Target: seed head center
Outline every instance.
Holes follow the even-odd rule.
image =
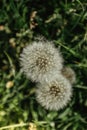
[[[60,92],[60,89],[58,87],[54,86],[53,85],[50,89],[50,94],[57,96]]]
[[[38,57],[38,59],[36,61],[36,65],[39,66],[40,70],[42,68],[46,68],[47,64],[48,66],[48,62],[47,58],[43,57]]]

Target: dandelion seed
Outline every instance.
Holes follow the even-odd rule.
[[[54,110],[59,110],[66,106],[70,100],[72,95],[72,87],[70,83],[66,78],[61,75],[58,75],[58,77],[56,79],[52,80],[47,83],[47,82],[42,83],[37,86],[36,93],[36,98],[37,102],[39,102],[45,109]]]
[[[62,70],[62,74],[69,80],[71,84],[75,83],[76,79],[76,77],[75,73],[73,69],[69,67],[64,67]]]
[[[63,66],[62,64],[63,60],[61,55],[59,51],[59,50],[56,49],[52,43],[46,40],[40,40],[40,37],[37,43],[37,41],[32,43],[33,44],[29,45],[23,49],[23,51],[20,56],[20,63],[22,72],[24,72],[27,77],[32,79],[34,81],[38,82],[38,81],[42,82],[44,80],[48,81],[48,80],[53,77],[51,76],[55,77],[57,73],[61,70]]]

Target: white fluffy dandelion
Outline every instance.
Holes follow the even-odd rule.
[[[37,41],[36,41],[24,48],[23,51],[20,56],[20,61],[21,69],[25,74],[28,78],[30,78],[34,81],[40,82],[45,80],[47,81],[51,78],[56,76],[58,72],[62,69],[63,65],[62,64],[63,60],[59,50],[55,48],[53,44],[50,42],[46,40],[43,40],[43,37],[40,41],[40,37],[37,43]]]
[[[57,110],[61,109],[65,106],[66,106],[69,101],[70,101],[72,94],[72,87],[70,83],[66,78],[61,75],[59,75],[56,79],[52,80],[51,81],[47,83],[47,82],[42,83],[37,86],[36,93],[36,98],[37,102],[38,102],[45,108],[49,110]]]
[[[69,67],[63,67],[62,72],[63,75],[69,80],[71,84],[75,83],[76,79],[76,75],[73,69]]]

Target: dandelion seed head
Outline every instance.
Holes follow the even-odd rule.
[[[76,82],[76,75],[73,69],[69,67],[63,67],[62,72],[62,73],[70,82],[72,84]]]
[[[63,66],[62,63],[63,65],[63,59],[60,53],[60,51],[55,48],[53,44],[48,41],[43,41],[42,40],[42,39],[37,42],[36,41],[24,48],[23,51],[20,56],[20,63],[22,72],[24,72],[24,73],[27,77],[32,79],[34,81],[38,81],[36,82],[46,80],[48,81],[52,76],[54,72],[54,78],[56,74],[60,72]]]
[[[70,83],[66,78],[61,75],[60,74],[57,78],[52,80],[47,83],[47,82],[42,83],[37,86],[36,93],[36,98],[37,102],[39,102],[45,109],[52,110],[59,110],[65,107],[69,102],[71,98],[72,94],[72,87]]]

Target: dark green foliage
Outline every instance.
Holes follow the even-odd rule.
[[[36,125],[38,130],[87,130],[87,0],[70,0],[72,1],[66,0],[1,0],[0,3],[0,128],[6,126],[14,124],[18,124],[22,122],[27,123],[32,122]],[[33,83],[24,77],[20,72],[19,60],[19,56],[24,46],[30,43],[38,34],[45,36],[48,40],[53,40],[56,47],[60,47],[65,61],[65,65],[69,65],[75,70],[76,74],[76,83],[73,87],[73,96],[71,101],[66,108],[58,112],[52,111],[47,111],[38,104],[35,99],[35,83]],[[32,23],[30,17],[35,10],[37,13],[32,22],[37,23],[37,26],[34,24],[34,28],[29,28]],[[17,127],[13,130],[27,130],[27,127]]]

